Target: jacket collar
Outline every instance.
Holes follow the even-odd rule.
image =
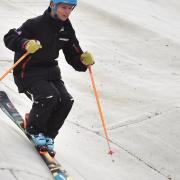
[[[43,15],[43,16],[48,22],[50,27],[52,28],[53,32],[57,33],[58,32],[59,32],[61,28],[62,30],[62,28],[69,20],[68,18],[66,21],[62,21],[58,19],[52,17],[50,13],[51,13],[51,10],[50,6],[47,10],[46,9]]]

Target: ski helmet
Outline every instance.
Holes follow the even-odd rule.
[[[75,6],[73,8],[73,10],[76,5],[77,5],[77,0],[50,0],[50,2],[52,2],[56,5],[53,7],[51,7],[52,12],[53,12],[55,18],[57,18],[58,14],[57,16],[57,4],[62,3],[67,4],[71,4],[69,5]]]
[[[50,2],[53,2],[55,4],[61,3],[68,4],[76,6],[77,4],[77,0],[50,0]]]

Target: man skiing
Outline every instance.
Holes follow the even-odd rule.
[[[87,52],[83,52],[76,37],[74,30],[69,19],[71,13],[77,4],[77,0],[51,0],[50,5],[43,15],[27,20],[19,29],[11,29],[4,37],[4,41],[6,46],[13,51],[15,51],[15,55],[14,59],[15,63],[26,51],[30,54],[14,69],[13,73],[15,82],[18,87],[20,93],[25,93],[33,102],[32,108],[29,115],[26,128],[26,132],[30,135],[33,141],[37,147],[46,147],[50,153],[54,148],[54,139],[57,135],[59,130],[63,124],[72,107],[74,101],[72,97],[68,92],[61,78],[61,75],[58,63],[55,59],[57,59],[59,55],[59,51],[62,49],[66,60],[76,71],[87,71],[87,66],[95,64],[91,54]]]

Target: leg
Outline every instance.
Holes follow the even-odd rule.
[[[52,114],[49,118],[48,123],[48,130],[47,135],[52,138],[54,139],[58,133],[58,131],[62,126],[71,109],[74,102],[73,98],[67,91],[63,81],[62,80],[58,80],[58,81],[53,82],[54,85],[58,91],[60,95],[60,99]]]
[[[31,110],[29,116],[27,124],[27,132],[29,132],[31,134],[37,134],[42,133],[46,134],[47,130],[47,122],[49,118],[51,113],[52,113],[55,106],[56,106],[60,96],[59,97],[59,93],[52,83],[47,81],[41,81],[34,83],[31,87],[27,89],[25,94],[27,95],[30,94],[33,100],[33,105]]]

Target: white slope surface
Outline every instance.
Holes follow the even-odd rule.
[[[62,75],[68,89],[75,99],[75,104],[56,140],[57,159],[62,163],[75,180],[109,180],[176,180],[180,180],[180,120],[180,84],[180,58],[179,49],[180,33],[179,29],[180,9],[180,4],[178,0],[133,0],[120,0],[113,2],[109,0],[87,1],[81,0],[78,6],[73,13],[71,18],[83,50],[89,50],[94,54],[96,62],[93,70],[110,138],[114,152],[113,160],[107,155],[108,151],[94,98],[88,73],[79,73],[74,71],[65,61],[62,55],[59,59]],[[1,111],[0,113],[0,141],[1,145],[0,154],[0,178],[5,179],[51,179],[46,167],[23,135]],[[43,13],[48,5],[49,0],[2,0],[0,8],[1,37],[0,42],[0,62],[1,66],[0,73],[4,73],[6,69],[12,65],[13,53],[4,47],[3,36],[11,28],[17,28],[27,19]],[[23,95],[19,95],[13,81],[11,73],[0,84],[0,90],[6,91],[22,115],[29,111],[32,103]]]

